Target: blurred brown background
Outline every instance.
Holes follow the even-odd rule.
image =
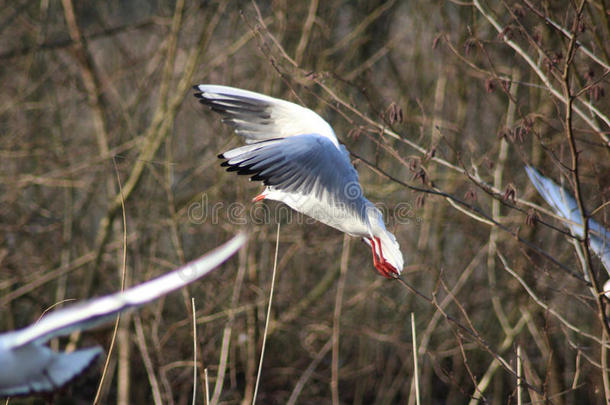
[[[212,403],[251,403],[258,364],[275,249],[276,224],[281,221],[277,283],[257,403],[415,404],[411,312],[417,335],[421,403],[607,403],[610,390],[603,342],[606,300],[597,294],[608,276],[595,256],[589,265],[598,288],[588,286],[574,243],[527,180],[523,167],[531,163],[572,191],[578,177],[585,208],[609,228],[610,162],[608,83],[610,36],[608,0],[566,1],[515,0],[479,3],[456,1],[182,1],[4,1],[0,10],[0,199],[0,330],[11,330],[36,321],[48,308],[120,289],[124,248],[128,285],[147,280],[200,255],[244,229],[251,235],[247,247],[215,273],[185,290],[123,318],[102,391],[102,403],[190,403],[193,384],[193,341],[190,297],[194,297],[197,322],[197,403],[203,403],[206,370]],[[250,203],[262,186],[224,172],[215,156],[241,143],[237,136],[192,97],[191,86],[199,82],[231,85],[302,103],[324,116],[352,153],[366,196],[382,208],[389,229],[397,235],[406,260],[404,279],[435,302],[429,302],[375,273],[369,248],[321,224],[306,220],[278,203]],[[101,365],[51,400],[63,404],[91,403],[99,383]],[[53,342],[54,348],[110,344],[112,326]],[[41,403],[41,399],[13,399],[9,403]],[[577,151],[578,172],[572,175],[574,145]]]

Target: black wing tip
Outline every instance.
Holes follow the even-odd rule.
[[[193,84],[192,89],[196,91],[193,95],[194,95],[194,97],[201,99],[203,99],[203,92],[200,88],[199,85],[194,85]]]
[[[265,168],[256,169],[252,169],[250,164],[245,164],[242,162],[235,164],[230,164],[229,161],[225,161],[220,164],[220,166],[226,168],[226,172],[237,172],[238,175],[255,175],[250,178],[251,181],[261,181],[267,178],[264,176],[260,176],[260,174]],[[224,158],[222,154],[218,156]]]
[[[196,85],[192,86],[192,89],[196,91],[193,95],[196,99],[197,98],[200,103],[204,104],[209,105],[210,101],[204,94],[205,94],[204,90],[200,89],[200,85]]]

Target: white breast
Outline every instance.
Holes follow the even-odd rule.
[[[350,235],[360,237],[369,235],[370,231],[367,222],[352,209],[342,206],[333,204],[330,195],[324,191],[320,197],[313,194],[287,193],[268,186],[264,192],[265,198],[282,202],[296,211],[304,214],[316,220]]]

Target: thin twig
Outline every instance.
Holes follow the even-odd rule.
[[[489,386],[496,371],[501,364],[495,359],[493,359],[483,376],[478,381],[468,405],[475,405],[484,399],[483,394]],[[498,348],[498,352],[503,353],[510,348],[516,338],[527,323],[526,317],[523,314],[514,327],[508,329],[504,339]],[[519,373],[516,378],[519,379]],[[519,370],[517,370],[518,374]]]
[[[553,86],[549,78],[543,72],[538,63],[535,62],[528,53],[506,35],[504,27],[496,21],[493,17],[481,4],[479,0],[473,0],[473,4],[476,8],[488,21],[496,30],[501,36],[502,40],[520,55],[546,86],[549,92],[563,103],[568,104],[568,99],[558,90]],[[572,108],[580,117],[584,121],[594,130],[603,141],[606,146],[610,148],[610,138],[601,129],[595,120],[578,107],[572,105]],[[578,100],[582,103],[592,112],[606,123],[610,127],[610,119],[589,102],[584,100]],[[571,42],[574,42],[575,38],[573,35]]]
[[[589,222],[586,208],[583,201],[579,173],[579,152],[577,149],[572,126],[573,97],[571,93],[570,82],[570,68],[575,50],[576,42],[576,35],[572,35],[569,43],[566,60],[562,74],[564,96],[567,100],[566,106],[565,127],[569,145],[571,157],[571,171],[574,188],[579,214],[582,219],[582,227],[583,237],[580,243],[584,257],[584,270],[587,275],[592,286],[593,293],[597,307],[599,320],[604,331],[602,335],[602,343],[604,335],[610,336],[610,326],[606,315],[605,304],[605,299],[601,292],[600,284],[592,269],[591,255],[589,248]],[[573,31],[575,31],[585,6],[586,0],[582,0],[577,10],[576,18],[574,20]],[[604,386],[604,393],[610,392],[610,387]],[[606,375],[603,379],[604,384],[608,381],[608,378]],[[602,373],[607,374],[608,370],[603,368]],[[610,401],[610,397],[606,396],[606,402]],[[602,347],[602,356],[606,349]]]
[[[365,18],[361,21],[355,29],[342,37],[340,41],[336,43],[333,47],[329,48],[324,51],[324,56],[327,57],[346,47],[355,40],[372,24],[376,21],[388,10],[393,6],[396,0],[388,0],[367,14]]]
[[[412,344],[413,362],[414,364],[413,381],[415,388],[415,392],[416,404],[420,405],[419,379],[418,358],[417,341],[416,334],[415,319],[413,311],[411,314]]]
[[[297,400],[305,385],[317,367],[331,349],[332,347],[332,336],[317,354],[306,369],[303,372],[300,377],[297,381],[286,404],[287,405],[295,405]]]
[[[451,295],[446,296],[438,305],[444,309],[451,301],[451,296],[457,296],[458,294],[466,284],[477,267],[485,251],[485,249],[488,245],[486,244],[479,248],[476,254],[464,270],[460,271],[460,276],[451,291]],[[427,353],[428,346],[430,342],[433,332],[436,328],[436,326],[442,315],[440,311],[436,310],[430,319],[428,325],[424,331],[421,338],[419,348],[419,355],[422,356]]]
[[[96,129],[95,134],[97,137],[99,151],[102,155],[108,152],[108,135],[106,127],[106,122],[100,97],[101,92],[98,78],[93,67],[93,62],[89,53],[78,25],[76,19],[72,0],[62,0],[62,4],[67,25],[70,36],[74,44],[74,50],[76,59],[80,66],[80,70],[82,79],[87,92],[88,100],[93,113],[93,122]]]
[[[204,370],[204,374],[205,392],[205,405],[209,405],[210,404],[209,391],[209,383],[208,370],[207,366]]]
[[[519,344],[517,347],[517,366],[516,364],[517,370],[517,405],[522,405],[523,402],[522,397],[522,370],[521,351],[521,347]]]
[[[222,343],[221,345],[219,362],[214,389],[212,396],[211,403],[215,405],[220,401],[220,396],[222,392],[227,366],[232,333],[236,312],[235,308],[237,307],[247,267],[245,257],[245,251],[243,248],[239,254],[239,266],[232,293],[230,307],[228,313],[228,320],[223,331]]]
[[[98,404],[101,399],[101,392],[113,351],[114,346],[121,317],[120,313],[117,314],[110,344],[102,373],[93,403]],[[127,248],[127,227],[124,200],[122,200],[123,239],[122,271],[120,292],[125,289],[126,272],[127,266],[126,267]],[[119,192],[122,196],[122,187],[120,175],[116,164],[116,160],[113,159],[113,161],[119,189]]]
[[[487,270],[490,288],[493,293],[491,299],[493,308],[496,315],[505,334],[509,332],[509,324],[507,316],[500,302],[499,294],[496,294],[496,261],[495,254],[499,237],[498,228],[494,227],[490,231],[487,262]],[[508,155],[509,147],[506,137],[502,137],[500,140],[499,150],[493,175],[493,184],[496,189],[502,189],[504,170]],[[518,69],[514,68],[512,76],[513,81],[510,86],[509,93],[505,127],[508,128],[513,128],[517,108],[516,97],[517,99],[518,85],[516,82],[520,77]],[[492,218],[499,223],[502,222],[500,200],[496,199],[492,199]]]
[[[269,325],[269,321],[271,316],[271,311],[273,294],[274,290],[277,266],[278,253],[279,249],[279,239],[281,223],[282,222],[278,222],[277,232],[276,237],[276,245],[273,270],[268,304],[264,330],[263,335],[263,339],[260,358],[254,392],[252,402],[253,405],[255,404],[261,376],[265,350],[266,345],[267,333]]]
[[[502,263],[506,271],[514,277],[519,282],[534,301],[535,302],[546,311],[552,315],[569,329],[576,333],[593,340],[602,345],[602,341],[597,337],[591,334],[585,332],[571,323],[554,309],[545,303],[537,296],[529,285],[511,268],[503,255],[499,252],[497,252],[498,257]]]
[[[153,401],[155,405],[162,405],[163,403],[162,397],[159,385],[148,349],[140,316],[137,313],[134,317],[134,324],[136,335],[136,342],[141,354],[142,360],[147,373],[147,375],[152,393]]]
[[[573,40],[574,36],[572,33],[558,23],[553,20],[545,15],[539,10],[536,8],[534,6],[530,0],[521,0],[526,4],[529,9],[535,13],[538,17],[542,19],[548,24],[552,26],[563,35],[570,40]],[[610,64],[605,62],[590,50],[580,41],[576,41],[577,50],[578,49],[588,56],[594,61],[607,70],[610,70]]]
[[[296,49],[295,56],[295,61],[299,66],[302,62],[304,53],[309,41],[311,34],[313,24],[315,20],[318,6],[319,0],[310,0],[310,4],[308,12],[307,17],[303,26],[302,33],[298,44]]]
[[[344,236],[340,267],[340,273],[335,300],[335,305],[333,317],[333,327],[332,340],[333,344],[332,351],[331,376],[331,395],[333,405],[340,405],[339,392],[339,335],[343,295],[345,287],[348,264],[350,252],[350,236],[346,234]]]
[[[409,284],[401,277],[397,275],[396,279],[406,288],[411,292],[419,296],[435,306],[438,311],[441,312],[444,318],[463,332],[464,332],[496,359],[497,359],[505,370],[515,376],[517,375],[508,362],[500,356],[497,352],[493,351],[489,344],[482,338],[478,332],[464,325],[452,316],[446,313],[437,303],[435,298],[433,299],[420,292]]]
[[[608,335],[603,330],[602,339],[603,344],[600,346],[601,352],[601,364],[603,381],[605,398],[610,398],[610,380],[608,370]]]
[[[193,388],[192,401],[192,405],[195,405],[196,401],[197,385],[197,336],[196,317],[195,302],[195,298],[191,297],[192,318],[193,322]]]
[[[485,223],[491,226],[495,226],[510,234],[520,242],[529,248],[537,252],[555,264],[568,274],[588,285],[590,284],[579,274],[575,273],[571,268],[560,262],[552,255],[544,250],[524,239],[515,231],[510,230],[508,227],[494,220],[487,214],[483,212],[477,207],[471,205],[454,196],[443,191],[437,188],[422,188],[411,185],[393,176],[374,164],[370,162],[366,159],[352,152],[353,155],[374,171],[390,180],[399,184],[411,190],[442,196],[453,206],[457,209],[480,222]]]

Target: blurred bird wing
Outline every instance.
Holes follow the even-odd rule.
[[[0,357],[2,368],[0,368],[0,397],[20,396],[57,390],[84,372],[103,352],[100,347],[95,347],[79,350],[69,353],[57,353],[45,346],[33,343],[25,346],[8,350],[3,349],[0,342]]]
[[[599,226],[603,232],[601,237],[594,235],[590,235],[590,247],[600,258],[609,275],[610,275],[610,231],[602,227],[594,221],[590,219],[589,224],[592,229],[594,224]]]
[[[41,344],[54,337],[68,334],[75,330],[92,328],[111,319],[118,313],[132,307],[136,307],[144,304],[182,287],[202,277],[233,255],[244,243],[246,239],[245,235],[241,234],[236,236],[226,243],[206,255],[183,266],[169,273],[121,292],[90,300],[55,311],[41,318],[38,322],[20,330],[14,331],[0,336],[0,350],[16,348],[35,342]]]
[[[540,174],[537,170],[530,166],[526,166],[526,171],[533,184],[544,199],[554,210],[556,214],[563,218],[569,220],[564,223],[571,230],[572,234],[579,237],[583,238],[583,220],[580,214],[577,202],[575,199],[565,188],[561,187],[551,180]],[[610,231],[606,229],[593,219],[589,219],[590,241],[590,247],[600,258],[606,270],[610,273]]]
[[[225,86],[201,84],[193,87],[199,92],[195,94],[199,101],[224,117],[223,122],[234,127],[236,133],[245,138],[246,143],[251,143],[276,138],[284,138],[296,135],[316,133],[328,139],[338,147],[338,141],[330,125],[315,112],[294,103],[253,92]]]
[[[567,222],[566,225],[571,229],[574,234],[582,237],[582,221],[576,200],[569,194],[565,188],[561,187],[551,180],[540,174],[537,170],[530,166],[526,166],[526,171],[532,183],[544,199],[554,210],[556,214],[573,223]]]

